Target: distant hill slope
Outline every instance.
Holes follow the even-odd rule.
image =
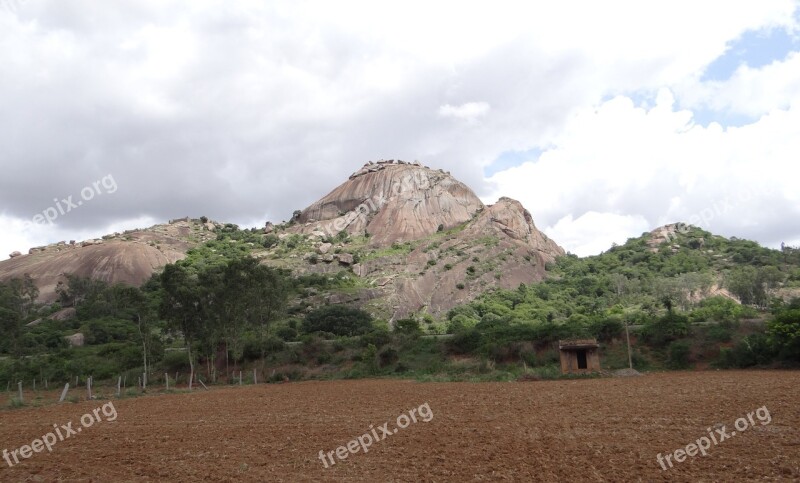
[[[22,277],[27,273],[35,280],[40,292],[40,302],[53,302],[56,298],[55,288],[59,281],[65,281],[64,274],[73,274],[113,283],[126,283],[138,286],[145,281],[157,270],[168,264],[184,258],[188,249],[215,237],[202,224],[186,220],[170,224],[156,225],[150,228],[133,230],[106,236],[102,239],[73,243],[62,242],[42,247],[31,248],[28,254],[19,256],[0,262],[0,281]]]

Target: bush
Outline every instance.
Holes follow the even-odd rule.
[[[481,333],[475,328],[469,329],[463,332],[456,333],[447,343],[449,349],[453,352],[459,354],[468,354],[476,352],[482,341]]]
[[[793,308],[788,308],[779,310],[768,324],[767,329],[770,341],[777,351],[777,357],[784,361],[795,363],[800,363],[800,308]]]
[[[420,335],[422,332],[420,324],[416,319],[410,318],[402,319],[395,322],[395,331],[398,333],[410,335]]]
[[[669,355],[667,365],[672,369],[686,369],[691,365],[689,360],[691,351],[688,341],[675,341],[670,344],[668,349]]]
[[[623,324],[618,320],[611,318],[607,318],[605,319],[595,320],[590,323],[588,329],[591,334],[601,341],[608,342],[620,336],[624,330]]]
[[[677,339],[688,335],[690,327],[688,317],[672,313],[646,323],[641,332],[642,337],[648,342],[657,347],[662,347]]]
[[[752,308],[738,304],[734,301],[722,296],[716,296],[702,300],[694,310],[689,315],[691,321],[708,321],[735,322],[742,318],[755,316],[756,312]]]
[[[716,365],[727,368],[744,368],[767,365],[774,360],[776,353],[773,347],[764,334],[753,334],[744,338],[732,348],[724,348],[720,350],[720,354]]]
[[[285,326],[280,328],[276,330],[276,335],[285,341],[294,341],[298,335],[298,331],[294,328],[289,326]]]
[[[189,369],[188,356],[186,352],[180,351],[168,351],[161,362],[162,369],[169,373],[180,372],[188,373]]]
[[[275,246],[279,243],[280,239],[276,235],[272,234],[269,234],[264,237],[262,244],[265,248],[271,248]]]
[[[399,356],[398,351],[390,347],[386,347],[378,352],[378,364],[380,368],[382,368],[393,365],[395,363],[399,360]]]
[[[712,325],[707,328],[706,335],[709,340],[715,342],[729,342],[732,338],[736,324],[729,322],[720,322],[720,323]]]
[[[361,341],[361,345],[365,347],[371,344],[377,347],[381,347],[391,342],[391,334],[384,328],[376,328],[365,334],[361,336],[360,341]]]
[[[308,314],[305,319],[304,324],[304,331],[307,333],[322,332],[329,332],[337,336],[355,336],[364,334],[368,332],[372,329],[372,316],[368,313],[359,309],[343,305],[328,305],[320,308]]]

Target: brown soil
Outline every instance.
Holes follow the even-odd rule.
[[[52,453],[37,453],[10,469],[0,458],[0,481],[478,481],[728,481],[769,480],[798,481],[800,474],[800,372],[752,372],[663,373],[640,377],[512,383],[420,383],[390,380],[315,382],[228,388],[114,401],[119,416],[115,422],[103,421],[54,446]],[[16,449],[49,431],[54,424],[77,423],[82,415],[106,401],[95,401],[0,411],[0,449]],[[737,418],[766,405],[773,421],[765,426],[759,423],[711,448],[708,457],[693,456],[663,472],[655,455],[670,453],[708,434],[706,429],[723,423],[730,433]],[[359,452],[327,469],[318,458],[319,450],[330,451],[369,431],[370,425],[396,427],[396,417],[427,402],[434,415],[430,423],[417,422],[371,446],[368,453]]]

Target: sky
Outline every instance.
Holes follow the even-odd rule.
[[[788,0],[732,1],[396,2],[289,2],[184,0],[0,0],[0,260],[13,251],[63,240],[81,240],[190,215],[251,227],[284,220],[330,191],[368,160],[403,159],[450,171],[490,205],[503,195],[518,199],[531,212],[537,227],[573,254],[593,255],[668,223],[684,221],[720,235],[751,239],[771,247],[800,245],[800,11],[800,2]]]

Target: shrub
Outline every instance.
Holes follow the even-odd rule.
[[[716,365],[723,367],[744,368],[769,364],[774,358],[776,354],[773,347],[769,342],[766,335],[762,334],[753,334],[744,338],[732,348],[725,348],[721,349]]]
[[[269,234],[264,237],[262,244],[265,248],[271,248],[275,246],[279,243],[280,240],[278,236],[274,234]]]
[[[296,339],[298,335],[298,331],[294,328],[290,326],[285,326],[280,328],[276,330],[276,335],[285,341],[292,341]]]
[[[669,354],[667,364],[671,369],[684,369],[688,368],[690,364],[689,360],[691,351],[688,341],[674,341],[669,346],[668,350]]]
[[[481,333],[476,329],[469,329],[463,332],[456,333],[447,343],[449,349],[453,352],[459,354],[466,354],[473,353],[477,350],[481,343],[482,339]]]
[[[378,356],[378,363],[379,367],[383,368],[389,366],[395,363],[399,360],[399,356],[398,352],[394,349],[390,347],[387,347],[378,352],[377,358]]]
[[[371,344],[377,347],[381,347],[391,342],[391,334],[384,328],[376,328],[367,333],[362,335],[360,339],[362,346],[367,346]]]
[[[657,347],[662,347],[675,340],[688,335],[690,327],[688,317],[672,313],[646,323],[641,332],[641,334],[646,341]]]
[[[729,342],[732,338],[736,324],[729,322],[720,322],[720,323],[712,325],[707,328],[706,335],[709,340],[715,342]]]
[[[619,320],[611,318],[607,318],[603,319],[595,320],[589,324],[588,331],[600,341],[608,342],[615,338],[619,337],[623,333],[624,329],[623,325]]]
[[[359,309],[343,305],[328,305],[315,310],[307,315],[304,322],[304,330],[306,333],[323,332],[329,332],[337,336],[353,336],[365,334],[372,329],[372,316],[368,313]]]
[[[774,346],[780,359],[789,362],[800,363],[800,308],[789,308],[787,309],[779,310],[774,317],[768,324],[767,329],[770,341]]]
[[[395,322],[395,331],[402,334],[413,335],[419,335],[422,331],[419,323],[416,319],[410,318],[402,319]]]

